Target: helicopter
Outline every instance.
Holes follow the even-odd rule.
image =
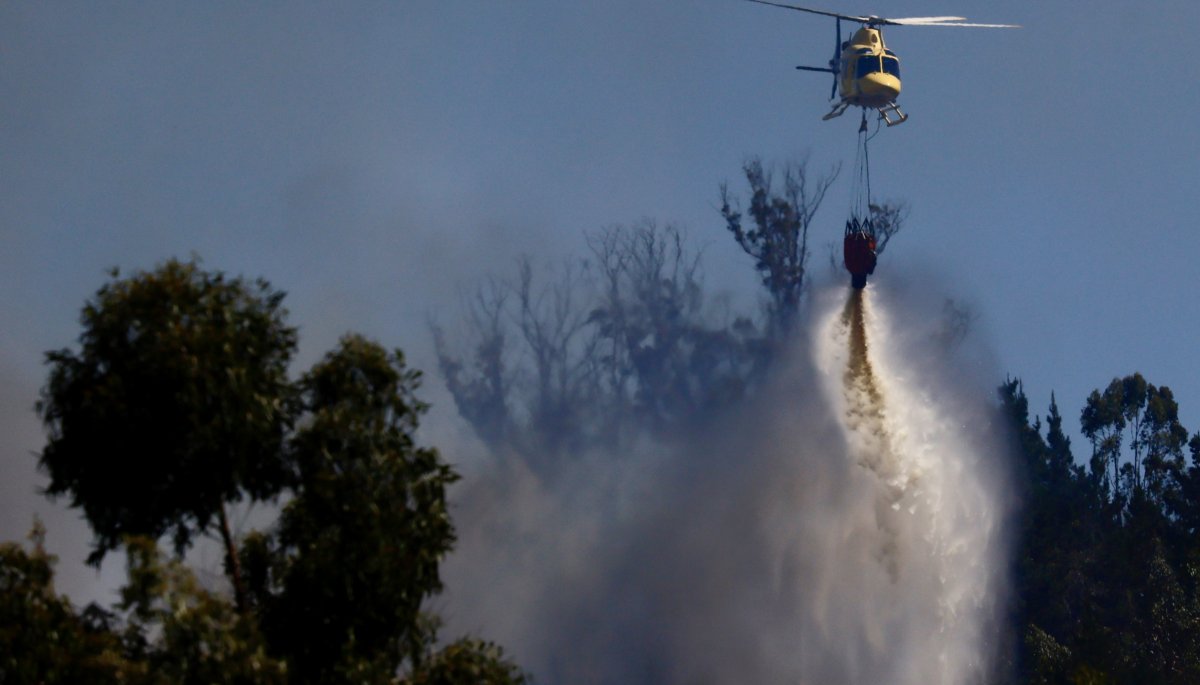
[[[797,66],[801,70],[831,73],[834,77],[831,100],[840,93],[840,99],[822,120],[829,120],[839,116],[852,106],[869,109],[878,111],[882,120],[890,127],[905,122],[909,117],[895,104],[901,88],[899,57],[885,46],[880,26],[949,26],[987,28],[1020,28],[1016,25],[967,23],[964,17],[946,16],[899,18],[850,15],[764,0],[748,0],[748,1],[836,18],[836,40],[834,54],[826,67]],[[841,24],[843,20],[860,23],[861,27],[846,42],[842,40]]]

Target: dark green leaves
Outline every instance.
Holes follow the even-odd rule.
[[[89,621],[89,610],[77,615],[67,598],[56,595],[53,585],[54,558],[45,552],[40,524],[35,524],[32,550],[27,551],[20,545],[13,543],[0,544],[0,683],[125,683],[131,667],[123,655],[122,646],[116,635],[106,630],[103,621]]]
[[[338,673],[345,677],[352,667],[392,674],[423,640],[417,628],[421,601],[442,588],[437,567],[455,539],[446,504],[445,487],[458,478],[433,450],[413,446],[412,433],[424,406],[412,396],[420,375],[406,367],[400,352],[389,354],[381,347],[358,336],[349,336],[301,381],[306,416],[296,435],[292,450],[296,473],[295,497],[284,507],[271,564],[272,588],[262,600],[270,639],[306,679],[317,681]]]
[[[40,462],[50,476],[49,495],[69,495],[96,532],[92,562],[121,545],[128,558],[128,582],[113,613],[96,608],[80,613],[52,592],[51,560],[38,545],[32,555],[14,546],[0,546],[0,682],[173,682],[395,682],[405,671],[420,683],[479,676],[471,682],[521,683],[524,677],[492,644],[466,640],[434,653],[437,621],[420,613],[421,602],[442,589],[438,566],[454,541],[445,488],[458,477],[435,450],[416,446],[413,436],[426,406],[415,397],[421,374],[407,367],[402,354],[352,334],[296,383],[286,377],[297,334],[285,321],[281,294],[262,281],[252,283],[201,270],[197,264],[171,261],[156,270],[121,280],[116,272],[83,310],[80,349],[49,353],[50,377],[37,407],[49,434]],[[163,558],[156,541],[170,533],[179,552],[218,519],[237,602],[202,587],[180,561]],[[225,519],[224,505],[242,498],[262,499],[282,494],[289,498],[273,528],[246,536],[240,554]]]
[[[1168,480],[1175,477],[1183,468],[1183,449],[1189,436],[1178,420],[1178,407],[1169,388],[1149,384],[1139,373],[1121,378],[1114,378],[1103,392],[1096,390],[1091,393],[1081,414],[1081,429],[1093,445],[1092,467],[1095,476],[1107,483],[1113,493],[1127,501],[1136,496],[1145,496],[1161,504],[1168,496]]]
[[[64,349],[46,354],[51,373],[37,408],[50,436],[40,462],[51,478],[48,495],[70,495],[72,505],[82,508],[96,535],[91,562],[96,563],[126,535],[173,536],[178,550],[186,548],[195,534],[208,528],[222,503],[248,496],[260,500],[278,493],[285,483],[282,444],[292,415],[286,369],[296,345],[296,331],[286,324],[281,293],[260,280],[252,283],[201,270],[197,264],[170,261],[155,270],[120,280],[116,271],[83,310],[79,352]]]
[[[1001,388],[1005,405],[1018,431],[1020,451],[1025,457],[1019,480],[1025,501],[1019,526],[1019,545],[1014,577],[1018,613],[1025,635],[1020,653],[1025,683],[1085,682],[1194,683],[1200,676],[1200,534],[1200,468],[1200,434],[1189,441],[1170,388],[1152,385],[1136,372],[1091,392],[1081,413],[1081,429],[1094,448],[1090,470],[1075,464],[1056,403],[1052,401],[1043,440],[1038,419],[1030,423],[1026,399],[1015,380]],[[1184,445],[1192,446],[1192,467],[1184,468]]]
[[[452,685],[475,684],[498,685],[525,685],[530,682],[515,664],[504,656],[503,650],[494,644],[474,639],[462,639],[447,646],[435,655],[418,671],[404,681],[404,685]]]

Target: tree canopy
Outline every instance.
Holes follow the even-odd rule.
[[[284,295],[262,280],[252,282],[201,269],[197,263],[170,260],[156,270],[121,278],[116,270],[83,309],[79,351],[64,349],[47,353],[50,375],[37,408],[50,436],[39,462],[50,478],[47,494],[69,496],[71,505],[82,509],[95,535],[92,563],[120,545],[123,536],[173,537],[179,551],[220,517],[223,504],[246,497],[265,500],[283,490],[286,474],[283,445],[292,417],[287,367],[296,346],[296,330],[285,323]]]
[[[1021,383],[1012,379],[1001,388],[1001,397],[1015,428],[1022,460],[1020,473],[1024,499],[1015,565],[1017,616],[1023,632],[1022,648],[1017,652],[1023,683],[1090,682],[1193,683],[1200,679],[1200,540],[1195,523],[1200,506],[1200,432],[1190,437],[1178,419],[1178,407],[1168,386],[1156,386],[1135,372],[1090,393],[1081,411],[1080,428],[1092,447],[1090,457],[1080,464],[1073,456],[1056,401],[1052,399],[1043,436],[1041,420],[1031,417]]]
[[[53,559],[43,550],[41,529],[35,531],[32,550],[13,544],[0,545],[0,683],[123,683],[441,683],[474,675],[496,684],[525,682],[526,676],[496,645],[470,637],[440,647],[437,616],[424,612],[424,602],[442,589],[439,566],[455,540],[445,489],[459,477],[434,449],[418,445],[414,436],[426,405],[416,397],[420,374],[406,365],[403,354],[351,333],[297,381],[286,376],[298,340],[282,306],[284,295],[261,280],[250,282],[172,259],[156,269],[122,279],[116,271],[82,311],[81,351],[51,351],[49,379],[37,407],[48,433],[40,461],[51,477],[50,496],[69,494],[96,534],[92,562],[119,547],[127,554],[127,581],[115,606],[77,609],[53,591]],[[159,551],[159,539],[170,534],[177,556],[215,521],[219,521],[235,600],[198,582],[190,568]],[[278,496],[286,501],[275,524],[235,540],[223,510],[228,502]]]
[[[442,588],[437,568],[455,540],[444,491],[457,477],[433,449],[415,447],[412,434],[426,406],[414,398],[419,374],[407,368],[399,350],[389,355],[382,347],[359,336],[348,336],[299,382],[306,415],[292,442],[291,456],[296,472],[296,494],[284,508],[276,533],[268,542],[270,567],[257,591],[268,635],[306,679],[320,683],[339,673],[346,677],[364,668],[384,678],[399,668],[405,658],[420,664],[424,636],[420,620],[421,602]]]

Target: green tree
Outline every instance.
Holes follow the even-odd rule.
[[[1127,629],[1134,639],[1128,664],[1129,675],[1123,682],[1155,683],[1200,683],[1200,606],[1194,588],[1190,593],[1166,558],[1164,545],[1155,543],[1137,565],[1139,573],[1131,587],[1129,611],[1131,618]]]
[[[1116,507],[1137,507],[1160,512],[1174,495],[1174,490],[1185,466],[1183,452],[1189,436],[1179,421],[1177,404],[1170,389],[1149,384],[1139,372],[1122,378],[1114,378],[1103,392],[1095,390],[1090,394],[1081,415],[1081,428],[1093,445],[1092,470],[1097,473],[1111,474],[1105,477]]]
[[[37,522],[30,536],[33,546],[29,552],[17,543],[0,543],[0,682],[8,685],[72,683],[115,683],[129,682],[138,675],[138,667],[126,659],[120,638],[108,629],[105,613],[93,606],[81,615],[77,614],[68,599],[55,593],[53,585],[53,567],[56,560],[44,550],[44,529]]]
[[[285,368],[296,345],[296,331],[285,324],[281,291],[171,260],[155,271],[123,279],[115,272],[83,311],[82,350],[49,353],[50,378],[37,407],[49,433],[40,461],[51,477],[50,496],[69,494],[96,532],[91,562],[119,547],[125,549],[129,574],[120,602],[110,611],[93,606],[81,613],[53,593],[51,563],[37,539],[33,554],[8,544],[0,548],[0,682],[253,683],[398,683],[403,675],[428,683],[479,672],[499,683],[522,682],[525,676],[490,643],[464,639],[436,652],[436,617],[421,613],[422,602],[442,588],[438,566],[454,541],[445,490],[458,477],[433,449],[418,447],[413,437],[426,406],[415,397],[420,374],[406,366],[403,355],[351,334],[297,382],[288,381]],[[185,566],[160,554],[157,541],[172,533],[177,555],[217,520],[237,601],[203,587]],[[277,524],[267,533],[251,532],[237,551],[223,508],[227,501],[288,496]]]
[[[292,417],[286,368],[296,345],[296,331],[285,323],[284,295],[262,280],[250,282],[201,269],[197,263],[171,260],[154,270],[122,279],[116,270],[83,309],[79,352],[64,349],[46,354],[51,376],[36,407],[50,435],[39,462],[50,477],[49,496],[70,495],[71,505],[82,509],[96,537],[89,562],[96,564],[127,535],[157,538],[170,533],[179,552],[218,521],[235,587],[240,590],[232,536],[225,515],[225,504],[246,497],[259,501],[277,495],[287,482],[283,445]]]
[[[127,538],[128,580],[122,591],[118,608],[126,618],[123,638],[129,654],[141,667],[140,681],[149,685],[227,683],[283,684],[287,682],[288,669],[285,663],[269,655],[255,616],[248,612],[238,612],[226,597],[203,588],[190,570],[177,560],[164,558],[153,539]]]
[[[1045,439],[1041,437],[1039,419],[1031,420],[1018,382],[1003,386],[1004,405],[1018,430],[1024,503],[1019,529],[1019,550],[1014,581],[1022,630],[1021,671],[1027,682],[1097,682],[1194,683],[1200,675],[1200,624],[1200,556],[1195,553],[1196,496],[1200,435],[1191,439],[1178,420],[1178,407],[1168,387],[1152,385],[1135,372],[1089,394],[1081,415],[1081,429],[1092,445],[1092,460],[1087,470],[1074,463],[1056,402],[1052,400]],[[1191,469],[1183,468],[1184,443],[1193,450]]]
[[[1016,601],[1013,608],[1024,639],[1018,643],[1018,662],[1025,681],[1033,683],[1082,682],[1103,682],[1104,669],[1099,669],[1091,645],[1111,646],[1093,633],[1106,625],[1102,619],[1107,589],[1102,581],[1104,560],[1101,511],[1096,492],[1082,470],[1075,465],[1056,400],[1051,399],[1044,438],[1040,418],[1030,416],[1028,402],[1019,380],[1011,379],[1001,386],[1001,402],[1014,430],[1019,455],[1017,481],[1022,504],[1017,524],[1018,541],[1013,576]]]
[[[93,604],[78,613],[67,599],[53,593],[53,558],[42,548],[43,533],[38,526],[32,536],[34,547],[29,553],[14,543],[0,545],[0,683],[124,683],[138,685],[161,685],[191,683],[258,683],[269,685],[286,683],[285,664],[268,656],[253,616],[238,613],[228,599],[203,589],[188,568],[161,555],[154,541],[144,537],[127,539],[128,579],[114,612]]]
[[[418,670],[402,681],[402,685],[525,685],[531,681],[512,661],[505,657],[503,650],[495,644],[475,639],[463,638],[430,655]]]
[[[1190,455],[1190,465],[1179,474],[1179,495],[1173,504],[1173,511],[1177,517],[1177,527],[1186,547],[1188,562],[1196,568],[1196,577],[1200,578],[1200,431],[1192,436],[1188,443]]]
[[[442,588],[438,567],[455,539],[444,491],[457,477],[433,449],[417,447],[412,436],[425,405],[414,397],[420,374],[408,368],[399,350],[390,354],[382,347],[359,336],[348,336],[300,381],[305,415],[290,449],[295,468],[295,496],[285,507],[274,537],[249,546],[246,565],[256,582],[257,604],[263,608],[266,633],[273,647],[287,659],[294,680],[301,682],[363,681],[384,682],[392,677],[405,659],[418,663],[427,634],[420,621],[420,603]]]

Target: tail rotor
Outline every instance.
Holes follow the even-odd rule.
[[[796,69],[810,71],[830,73],[833,78],[830,97],[831,100],[835,99],[837,95],[839,70],[842,46],[841,17],[836,18],[836,39],[834,52],[826,67],[797,66]]]

